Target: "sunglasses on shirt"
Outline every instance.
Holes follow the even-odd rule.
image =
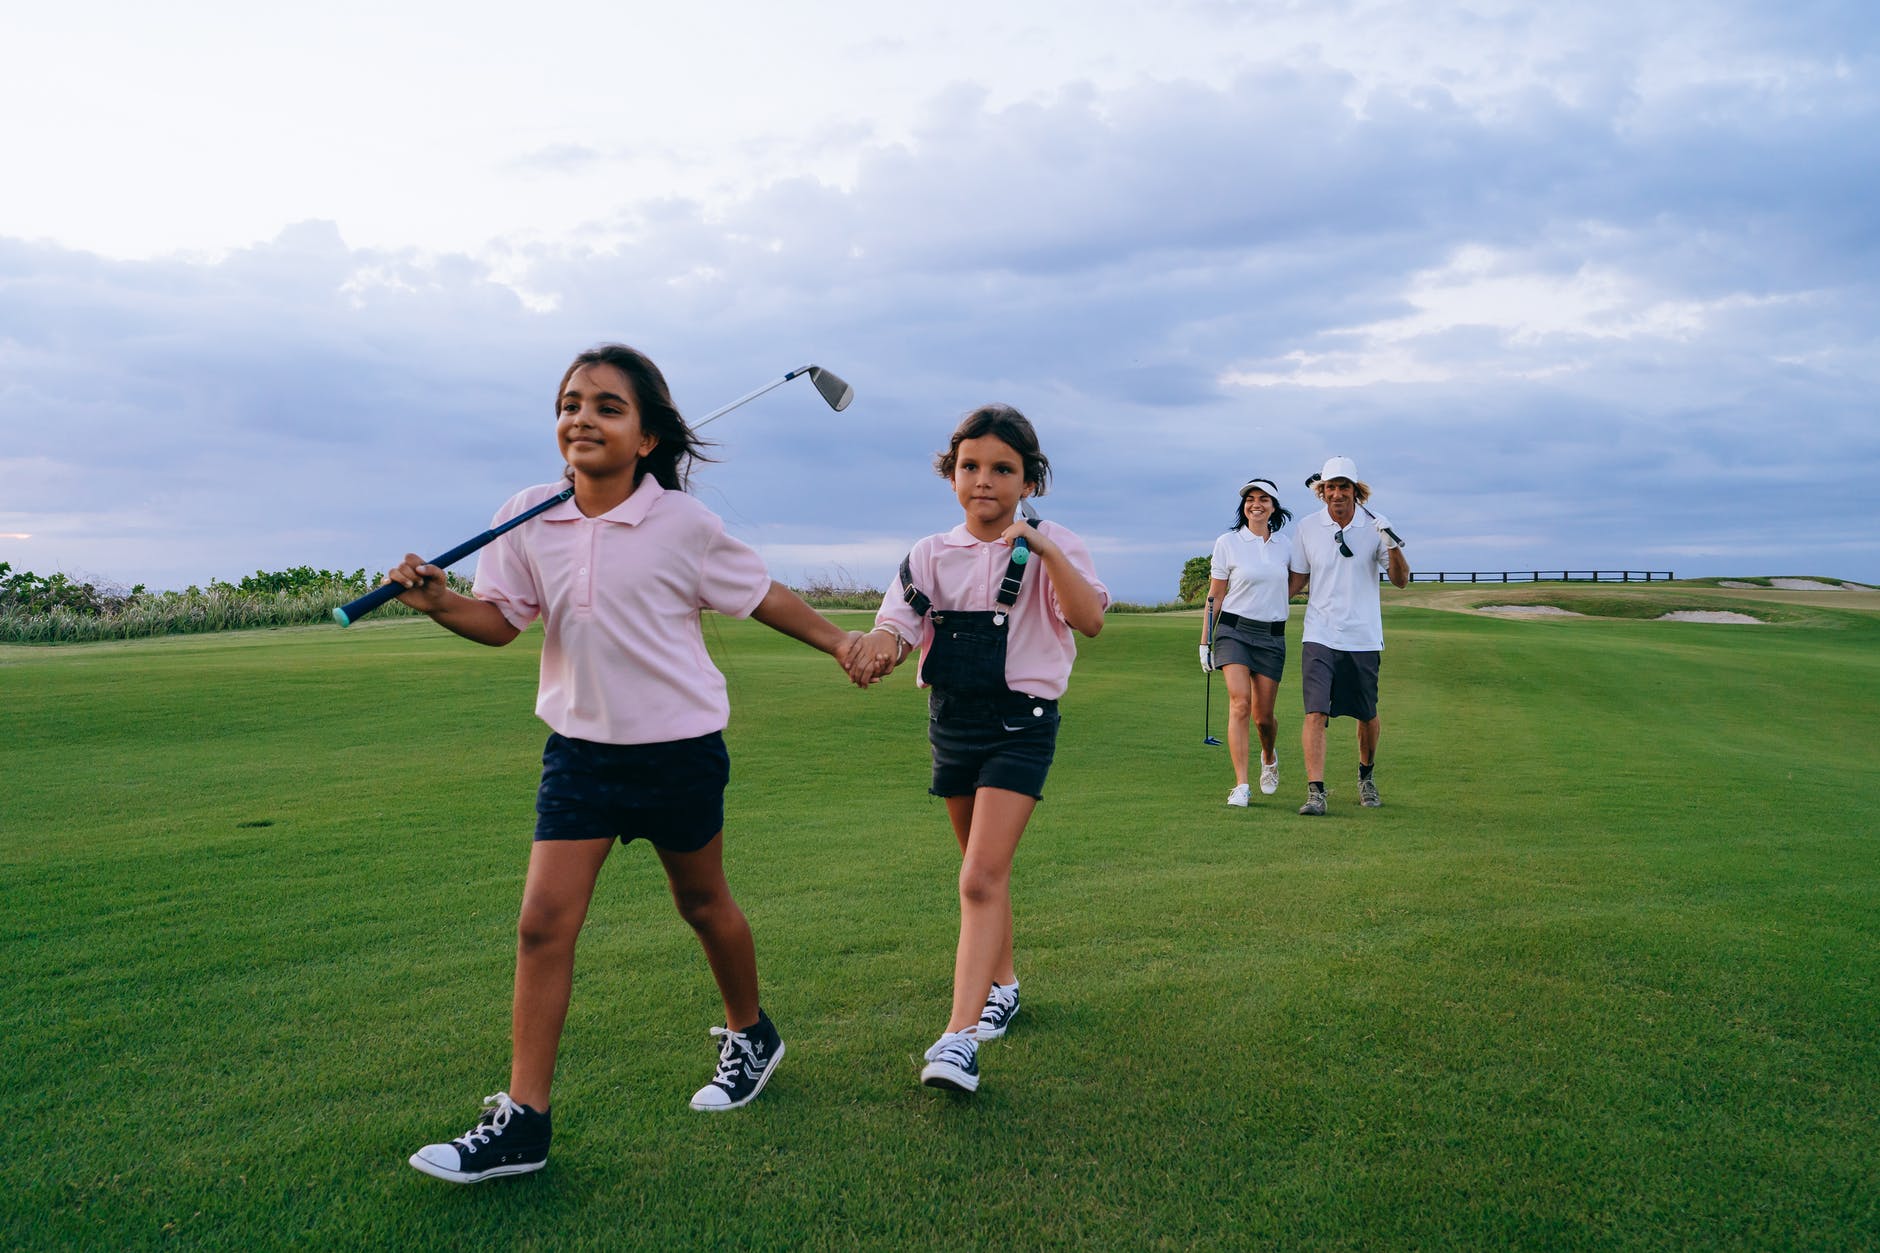
[[[1347,544],[1345,540],[1343,528],[1339,528],[1335,533],[1334,539],[1342,556],[1349,558],[1355,555],[1353,551]]]

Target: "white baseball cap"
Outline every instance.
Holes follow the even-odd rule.
[[[1278,487],[1270,479],[1262,478],[1255,478],[1248,481],[1240,490],[1240,496],[1243,500],[1254,491],[1259,491],[1270,497],[1277,505],[1279,501]]]
[[[1334,456],[1326,461],[1320,473],[1320,479],[1326,481],[1342,477],[1354,483],[1360,482],[1354,461],[1348,457]]]

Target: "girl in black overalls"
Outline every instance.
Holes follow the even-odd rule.
[[[963,856],[959,884],[961,918],[952,1006],[946,1030],[927,1052],[920,1080],[931,1086],[969,1092],[978,1088],[977,1043],[1002,1036],[1018,1005],[1013,955],[1010,874],[1016,848],[1038,799],[1053,756],[1058,722],[1057,699],[1066,687],[1075,650],[1072,631],[1095,637],[1109,600],[1081,540],[1061,524],[1014,519],[1022,500],[1043,495],[1050,470],[1029,420],[1010,406],[988,405],[967,414],[934,466],[951,483],[966,516],[961,527],[920,540],[905,559],[865,642],[851,653],[850,676],[865,684],[883,677],[915,648],[922,650],[919,682],[930,689],[929,737],[933,752],[932,794],[943,797]]]

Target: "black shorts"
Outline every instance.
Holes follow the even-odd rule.
[[[729,757],[720,731],[685,740],[627,745],[586,741],[551,733],[543,751],[543,770],[536,803],[536,841],[618,838],[624,843],[643,837],[660,850],[691,853],[707,845],[724,827],[723,794],[729,778]]]
[[[1053,759],[1059,723],[1058,702],[1011,692],[949,696],[934,688],[930,693],[929,737],[933,761],[931,794],[942,797],[969,796],[982,787],[999,788],[1042,799],[1043,785]]]
[[[1243,619],[1232,626],[1221,623],[1216,625],[1213,647],[1214,660],[1217,668],[1232,664],[1245,666],[1253,673],[1269,677],[1276,681],[1282,680],[1286,657],[1286,643],[1283,623],[1279,623],[1280,633],[1274,634],[1266,623]]]
[[[1324,713],[1331,717],[1349,716],[1364,722],[1377,717],[1378,680],[1381,652],[1337,650],[1318,643],[1307,642],[1303,644],[1301,666],[1304,713]]]

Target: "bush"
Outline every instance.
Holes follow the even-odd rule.
[[[13,572],[10,563],[0,562],[0,613],[48,614],[58,610],[77,615],[97,615],[103,611],[105,599],[94,584],[74,582],[61,572],[42,577],[30,571]]]
[[[244,577],[235,588],[244,593],[287,593],[296,595],[342,587],[355,597],[365,593],[382,581],[382,576],[371,577],[362,568],[347,576],[336,571],[317,570],[304,565],[280,572],[257,571],[254,575]]]
[[[1200,602],[1205,600],[1210,580],[1211,554],[1191,558],[1184,564],[1181,574],[1177,600],[1184,602]]]

